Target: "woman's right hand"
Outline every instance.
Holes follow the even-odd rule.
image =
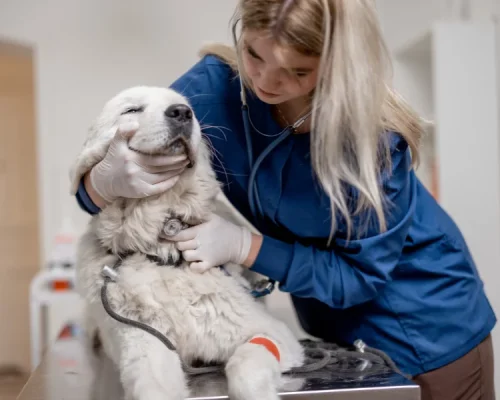
[[[135,123],[120,126],[116,133],[103,160],[93,167],[85,181],[86,189],[95,202],[99,203],[91,193],[95,192],[105,203],[110,203],[118,197],[133,198],[142,198],[161,193],[171,188],[177,181],[180,175],[189,163],[186,156],[148,156],[131,150],[128,146],[128,140],[137,131],[138,127]]]

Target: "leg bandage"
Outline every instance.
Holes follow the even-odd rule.
[[[267,338],[260,336],[255,336],[248,342],[255,344],[264,346],[270,353],[274,355],[278,362],[280,361],[280,353],[278,348],[275,343],[271,340]]]

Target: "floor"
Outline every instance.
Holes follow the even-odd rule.
[[[15,400],[21,391],[25,383],[26,383],[27,377],[15,375],[13,376],[0,376],[0,400]]]

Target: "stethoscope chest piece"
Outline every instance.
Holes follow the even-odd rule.
[[[171,237],[177,235],[183,228],[183,224],[180,219],[176,218],[171,218],[166,221],[163,228],[163,232],[167,237]]]

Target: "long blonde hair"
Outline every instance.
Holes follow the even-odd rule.
[[[330,199],[332,221],[329,243],[335,233],[338,213],[346,220],[348,238],[352,232],[352,216],[367,211],[375,211],[380,232],[387,229],[385,210],[386,204],[380,182],[381,172],[390,168],[390,152],[387,131],[394,131],[403,136],[410,148],[413,167],[419,162],[419,144],[422,131],[421,120],[388,83],[392,68],[389,54],[382,37],[373,0],[240,0],[232,21],[234,31],[239,21],[242,29],[255,30],[270,34],[279,45],[288,46],[303,54],[320,56],[319,78],[312,97],[311,157],[313,169],[323,189]],[[221,58],[238,72],[245,86],[252,89],[241,61],[242,41],[236,38],[235,48],[216,44],[203,47],[201,54],[212,54]],[[346,184],[352,186],[358,193],[354,207],[348,197]]]

